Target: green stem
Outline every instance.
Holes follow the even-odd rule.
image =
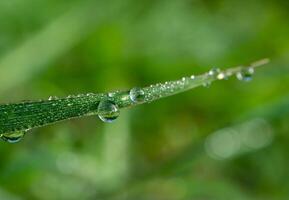
[[[197,76],[185,77],[180,80],[172,81],[161,84],[152,85],[141,89],[144,93],[144,100],[140,102],[135,102],[130,99],[130,91],[117,91],[113,93],[85,94],[86,95],[69,96],[65,98],[51,98],[47,100],[43,100],[31,102],[24,102],[13,104],[8,104],[0,105],[0,134],[7,134],[22,131],[31,130],[29,129],[40,127],[68,119],[94,115],[98,115],[98,106],[101,101],[107,100],[113,102],[121,109],[135,106],[141,104],[150,102],[186,91],[196,87],[209,84],[214,81],[218,80],[222,80],[242,72],[242,70],[253,69],[268,63],[269,59],[264,59],[251,64],[247,67],[238,67],[232,68],[222,71],[213,70],[207,73]]]

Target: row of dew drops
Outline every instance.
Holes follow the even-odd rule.
[[[104,122],[110,123],[115,121],[119,116],[120,114],[120,110],[118,106],[114,101],[110,100],[103,100],[99,103],[98,108],[98,115],[100,119]],[[16,143],[20,141],[25,135],[28,130],[24,131],[19,131],[10,133],[6,133],[0,134],[0,138],[5,141],[9,143]],[[129,93],[130,100],[135,103],[143,103],[145,100],[145,91],[141,88],[136,88],[138,87],[131,89]],[[237,78],[242,81],[251,81],[254,73],[254,68],[252,67],[248,67],[250,68],[244,68],[235,74]],[[217,68],[213,68],[206,74],[209,76],[217,78],[219,80],[227,79],[228,75],[224,72],[222,72]],[[211,81],[206,81],[203,85],[203,86],[207,87],[210,85]],[[191,75],[190,79],[195,79],[195,75]],[[109,97],[113,97],[113,93],[109,93]],[[186,77],[181,80],[186,81]],[[53,98],[49,98],[49,100],[55,99]]]
[[[110,123],[114,121],[119,117],[120,113],[120,111],[117,104],[112,101],[108,100],[104,100],[99,103],[98,110],[98,115],[100,119],[104,122],[106,122]],[[134,88],[130,90],[129,95],[131,100],[135,103],[140,103],[144,102],[145,98],[145,93],[143,89],[139,88]],[[254,68],[250,67],[249,68],[245,68],[241,69],[237,74],[236,72],[236,76],[239,80],[246,81],[251,81],[254,73]],[[218,80],[227,79],[228,75],[224,72],[222,72],[217,68],[213,68],[208,72],[208,76],[212,76],[217,78]],[[210,82],[205,82],[203,86],[208,87],[210,84]],[[194,79],[196,79],[195,78],[194,74],[189,78]],[[186,77],[181,80],[186,81]]]

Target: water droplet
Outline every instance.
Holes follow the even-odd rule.
[[[193,81],[195,79],[195,75],[193,75],[190,77]]]
[[[16,143],[22,140],[22,139],[25,135],[26,132],[24,131],[16,131],[18,132],[9,133],[5,133],[0,135],[0,138],[5,141],[9,143]]]
[[[203,83],[203,86],[208,88],[209,86],[210,88],[211,82],[209,81],[207,81]]]
[[[130,95],[130,99],[134,102],[136,103],[140,103],[144,101],[145,99],[145,93],[143,89],[139,88],[133,88],[132,90],[131,88],[129,95]]]
[[[108,97],[112,97],[110,98],[114,97],[115,93],[114,92],[110,92],[109,94],[108,92]]]
[[[118,106],[113,102],[108,100],[104,100],[100,102],[98,106],[98,115],[100,119],[104,122],[108,122],[110,123],[114,121],[119,117],[120,113]]]
[[[245,68],[241,70],[241,71],[236,74],[236,76],[239,80],[246,81],[251,81],[252,79],[252,77],[254,73],[254,68],[250,67],[249,68]]]
[[[50,96],[48,100],[50,101],[55,100],[57,100],[59,98],[55,96]]]
[[[213,77],[217,76],[220,72],[220,69],[219,68],[215,68],[215,67],[211,69],[208,73],[209,76],[213,76]]]
[[[227,77],[225,73],[224,72],[220,72],[217,76],[217,79],[220,80],[227,79]]]

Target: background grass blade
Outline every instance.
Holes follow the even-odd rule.
[[[82,40],[82,39],[99,25],[110,19],[111,15],[119,12],[121,5],[116,3],[108,6],[100,2],[90,1],[84,1],[84,3],[77,3],[68,11],[58,18],[54,20],[21,44],[13,49],[0,58],[0,65],[1,69],[0,78],[0,94],[22,83],[34,75],[48,67],[50,63],[69,50],[75,45]],[[107,10],[107,12],[102,12],[102,10]]]

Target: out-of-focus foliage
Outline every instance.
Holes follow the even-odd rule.
[[[232,79],[214,84],[209,88],[201,88],[147,105],[123,111],[118,121],[113,124],[104,124],[95,117],[71,121],[36,130],[27,135],[22,142],[15,145],[0,143],[0,199],[138,199],[142,200],[151,199],[161,200],[198,199],[289,199],[288,169],[289,135],[289,66],[289,21],[289,3],[284,0],[246,0],[242,1],[220,0],[174,0],[108,1],[76,0],[71,1],[57,0],[0,0],[0,81],[1,103],[23,100],[91,92],[100,92],[148,85],[160,81],[175,79],[188,74],[204,72],[213,66],[227,67],[249,62],[265,57],[271,57],[272,63],[257,72],[252,82],[244,83]]]

